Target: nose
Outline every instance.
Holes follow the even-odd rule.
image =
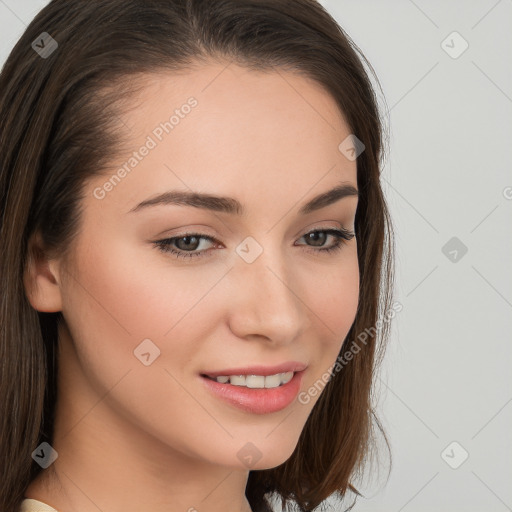
[[[231,298],[229,316],[230,327],[233,333],[241,338],[263,337],[276,344],[289,344],[299,337],[311,324],[310,312],[307,306],[308,301],[295,278],[292,269],[286,267],[282,258],[270,254],[269,250],[263,252],[257,259],[249,264],[242,260],[236,262],[234,268],[229,272]]]

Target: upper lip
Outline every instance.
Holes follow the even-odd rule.
[[[234,375],[254,375],[267,376],[280,373],[293,372],[298,372],[304,370],[307,366],[307,364],[295,361],[289,361],[278,365],[270,366],[257,365],[246,367],[230,368],[217,371],[211,371],[201,373],[209,377],[227,376]]]

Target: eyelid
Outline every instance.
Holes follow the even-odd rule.
[[[172,232],[164,231],[165,234],[156,235],[163,237],[159,240],[154,240],[153,242],[170,240],[171,239],[177,239],[188,236],[199,236],[202,238],[208,239],[214,243],[221,244],[221,243],[217,236],[204,231],[210,229],[206,226],[199,225],[188,227],[183,231]],[[355,235],[354,230],[347,228],[340,221],[335,221],[334,225],[313,223],[298,231],[294,236],[294,238],[300,238],[313,231],[327,231],[332,229]],[[246,237],[242,237],[242,240]]]
[[[213,233],[215,231],[207,224],[194,224],[183,228],[179,228],[162,231],[155,236],[159,237],[172,238],[190,235],[199,235],[217,239],[217,235]],[[316,221],[311,223],[306,226],[299,229],[294,236],[297,237],[302,236],[310,231],[330,229],[350,230],[345,226],[343,221],[331,219],[332,220]],[[348,225],[353,224],[353,219],[347,218],[345,223]],[[243,235],[242,239],[246,237]]]

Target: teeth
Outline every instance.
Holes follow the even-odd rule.
[[[246,377],[242,375],[238,376],[231,376],[229,377],[230,381],[230,385],[231,384],[239,386],[245,386],[246,384]]]
[[[267,376],[249,375],[245,376],[245,375],[219,376],[213,379],[220,383],[230,383],[231,385],[262,389],[265,388],[275,388],[287,383],[293,378],[294,372],[287,372]]]

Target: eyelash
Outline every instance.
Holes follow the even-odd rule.
[[[159,250],[165,253],[170,253],[178,258],[203,257],[205,253],[211,252],[209,249],[197,252],[193,252],[178,250],[171,248],[173,241],[188,237],[194,237],[207,240],[211,242],[219,242],[212,237],[196,233],[186,233],[178,236],[157,241],[153,243]],[[316,229],[305,234],[302,238],[313,233],[325,233],[333,236],[337,239],[335,245],[327,248],[314,249],[309,252],[326,254],[336,252],[342,249],[343,245],[354,237],[355,233],[343,228],[341,230],[335,229]]]

